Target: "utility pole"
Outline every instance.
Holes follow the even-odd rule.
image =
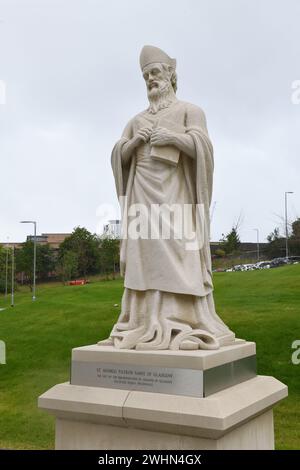
[[[285,226],[286,244],[286,258],[287,260],[289,256],[288,241],[288,209],[287,196],[288,194],[292,194],[294,193],[290,191],[286,191],[285,194]]]
[[[32,300],[35,301],[36,299],[36,228],[37,224],[36,221],[22,221],[19,223],[23,223],[25,224],[30,223],[34,225],[34,245],[33,264],[33,285]]]
[[[259,262],[260,258],[260,253],[259,238],[259,229],[256,228],[252,230],[256,231],[257,235],[257,262]]]
[[[6,248],[6,256],[5,273],[5,298],[7,298],[8,292],[8,256],[9,250],[8,243],[7,241]],[[7,239],[8,241],[8,238]]]
[[[14,261],[14,244],[12,247],[12,267],[11,272],[12,270],[11,277],[11,307],[14,307],[14,268],[15,270]]]

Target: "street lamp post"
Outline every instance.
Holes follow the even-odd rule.
[[[290,191],[286,191],[285,194],[285,226],[286,244],[286,258],[287,260],[289,255],[288,244],[288,211],[287,196],[288,194],[292,194],[294,193]]]
[[[6,250],[6,257],[5,274],[5,297],[7,297],[8,293],[8,254],[9,250],[8,246],[8,242],[7,241]],[[7,239],[8,241],[8,238]]]
[[[22,221],[19,223],[29,223],[34,224],[34,246],[33,273],[33,291],[32,300],[35,301],[36,299],[36,225],[37,225],[36,221]]]
[[[256,231],[257,235],[257,260],[259,263],[260,257],[260,253],[259,238],[259,229],[256,228],[252,230]]]
[[[11,276],[11,307],[14,307],[14,244],[12,247],[12,259]]]

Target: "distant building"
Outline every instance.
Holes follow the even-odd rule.
[[[22,242],[16,242],[8,241],[10,242],[6,242],[0,243],[0,246],[4,247],[11,248],[13,247],[17,249],[17,248],[21,248],[22,246]]]
[[[109,220],[107,224],[104,225],[102,237],[105,238],[105,237],[110,238],[120,239],[121,237],[121,220],[117,220]]]
[[[251,258],[256,256],[257,250],[257,243],[255,242],[241,242],[238,249],[238,256],[242,257],[243,258]],[[223,247],[221,242],[210,242],[211,253],[213,257],[214,256],[215,256],[216,251]],[[264,254],[267,247],[268,247],[268,243],[260,242],[259,245],[260,254],[262,255]]]
[[[41,235],[37,235],[36,238],[37,244],[44,245],[48,244],[52,249],[58,249],[60,245],[65,239],[71,235],[70,233],[42,233]],[[121,239],[121,220],[115,219],[117,220],[109,220],[107,224],[105,224],[103,228],[103,232],[100,238],[110,238]],[[250,256],[248,257],[254,256],[257,251],[257,244],[254,242],[241,242],[239,249],[240,254],[245,257]],[[214,257],[216,250],[221,249],[221,242],[216,242],[210,241],[211,252]],[[6,247],[6,246],[10,247],[21,248],[23,243],[17,242],[5,242],[0,244],[1,246]],[[260,252],[263,253],[268,245],[268,243],[260,243]],[[27,241],[35,239],[33,235],[27,235]]]
[[[70,233],[42,233],[41,235],[37,235],[36,238],[37,244],[41,245],[45,245],[48,244],[51,248],[56,249],[58,249],[60,245],[65,239],[71,235]],[[10,247],[14,246],[16,248],[21,248],[23,244],[23,242],[13,242],[9,241],[9,242],[0,243],[1,246],[6,247]],[[34,241],[34,235],[28,235],[26,239],[28,241]]]
[[[68,233],[43,233],[40,235],[36,235],[36,240],[37,244],[43,245],[47,244],[52,248],[57,249],[64,240],[72,234]],[[34,241],[34,235],[30,235],[28,236],[27,237],[27,241]]]

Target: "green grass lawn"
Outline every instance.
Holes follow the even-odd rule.
[[[54,447],[54,418],[37,409],[37,397],[53,385],[69,380],[71,348],[94,343],[108,335],[119,314],[119,309],[113,305],[120,302],[122,293],[122,280],[96,282],[83,286],[43,286],[39,288],[37,301],[32,304],[29,292],[16,294],[16,305],[14,309],[0,296],[0,308],[7,307],[4,311],[0,311],[0,339],[7,343],[7,365],[0,365],[0,448],[27,449],[46,449]],[[266,271],[218,273],[214,276],[217,311],[237,336],[257,343],[258,369],[259,374],[274,376],[289,386],[289,397],[275,408],[276,448],[281,449],[300,449],[300,366],[291,364],[291,344],[296,339],[300,339],[300,264]]]

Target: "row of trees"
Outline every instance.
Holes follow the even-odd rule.
[[[270,257],[279,257],[285,255],[285,248],[286,238],[280,234],[280,230],[277,226],[274,230],[267,238],[268,241],[267,252]],[[300,218],[298,218],[291,224],[291,228],[288,241],[289,253],[292,256],[300,256]]]
[[[57,269],[62,280],[65,281],[71,278],[78,276],[85,278],[90,274],[95,274],[99,273],[107,275],[111,273],[115,274],[119,269],[119,240],[111,238],[101,238],[96,235],[91,233],[85,228],[77,227],[73,232],[70,237],[66,238],[59,248],[57,259]]]
[[[107,238],[101,238],[82,227],[77,227],[70,236],[65,239],[58,249],[54,249],[47,245],[37,245],[37,257],[36,268],[37,278],[39,281],[46,280],[50,278],[58,278],[65,282],[78,277],[86,279],[89,275],[94,274],[115,275],[119,269],[119,240]],[[22,247],[15,250],[15,267],[16,279],[21,283],[25,283],[32,287],[33,281],[33,253],[34,245],[33,241],[29,240],[22,244]],[[12,249],[8,250],[0,246],[0,291],[4,293],[7,276],[9,289],[11,278],[11,269]]]
[[[82,227],[77,227],[70,236],[65,239],[58,249],[54,249],[47,245],[37,245],[37,262],[36,271],[38,281],[46,280],[50,278],[58,278],[65,282],[78,277],[86,279],[90,274],[115,275],[119,270],[119,239],[101,238]],[[33,278],[33,242],[29,240],[23,244],[21,248],[15,249],[15,271],[18,282],[27,284],[32,288]],[[219,248],[215,254],[220,257],[239,254],[241,243],[237,225],[227,234],[222,237]],[[268,237],[268,243],[265,249],[264,255],[269,258],[284,256],[285,252],[285,237],[280,235],[279,227],[275,229]],[[6,248],[0,246],[0,292],[4,292],[7,278],[9,289],[11,278],[11,248],[8,252]],[[300,256],[300,219],[298,218],[292,223],[289,238],[289,255]]]
[[[241,243],[239,233],[239,222],[230,230],[228,234],[222,236],[218,249],[215,253],[217,257],[222,257],[230,255],[238,255],[240,252]],[[286,236],[281,235],[279,227],[276,227],[272,233],[267,238],[268,243],[264,248],[264,255],[269,258],[272,258],[285,256],[286,244]],[[300,256],[300,218],[298,218],[289,226],[289,241],[288,239],[289,253],[292,256]]]
[[[238,252],[241,244],[240,237],[238,231],[238,227],[237,225],[233,227],[232,227],[231,231],[226,235],[222,234],[222,238],[220,241],[219,249],[216,251],[216,255],[221,257],[234,254]]]
[[[4,292],[5,290],[6,275],[7,277],[8,275],[8,273],[6,271],[7,252],[6,251],[1,245],[0,247],[0,292]]]

